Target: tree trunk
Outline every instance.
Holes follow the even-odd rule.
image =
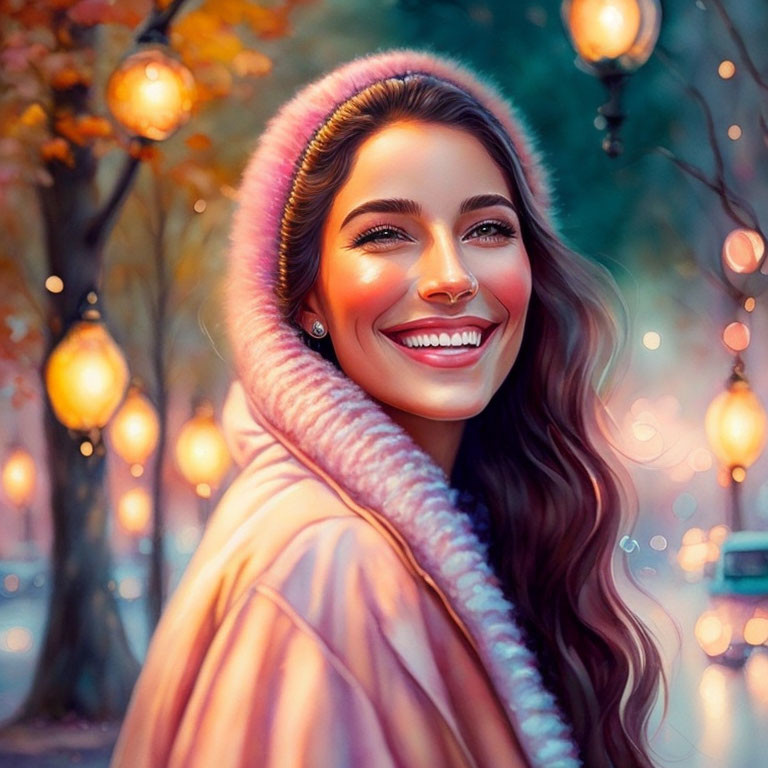
[[[78,444],[54,416],[46,399],[45,430],[51,476],[51,497],[54,531],[50,573],[51,595],[43,648],[38,660],[33,684],[22,709],[21,719],[47,717],[57,719],[73,712],[87,719],[117,719],[124,713],[140,667],[131,653],[115,600],[107,532],[108,505],[104,485],[105,456],[98,450],[88,457],[81,455]]]
[[[124,712],[140,668],[130,649],[118,611],[111,574],[111,556],[108,537],[108,503],[104,485],[105,455],[103,445],[96,439],[93,455],[86,457],[80,451],[79,442],[54,416],[43,380],[45,437],[50,478],[53,531],[50,577],[51,591],[48,619],[33,682],[20,714],[20,720],[41,717],[60,718],[72,712],[89,719],[119,718]],[[102,243],[110,222],[106,221],[95,231],[93,225],[96,214],[95,159],[89,147],[72,145],[73,165],[56,160],[47,165],[54,184],[38,189],[44,223],[49,274],[60,275],[65,286],[60,294],[48,294],[45,360],[78,315],[78,309],[87,293],[100,285]],[[91,93],[87,86],[79,85],[64,91],[54,91],[54,110],[67,110],[75,114],[87,112]],[[94,30],[71,27],[74,46],[93,47]],[[132,177],[123,177],[124,193]],[[114,210],[120,199],[114,196]]]
[[[150,560],[148,603],[150,629],[154,628],[159,621],[167,595],[168,577],[164,547],[165,523],[165,497],[164,474],[168,427],[167,343],[168,321],[168,299],[171,288],[171,280],[168,269],[165,238],[167,221],[166,204],[163,198],[159,179],[155,177],[154,184],[156,221],[153,233],[154,281],[155,292],[151,299],[154,329],[151,358],[154,388],[153,394],[159,422],[158,442],[155,455],[152,492],[153,500],[152,545]]]

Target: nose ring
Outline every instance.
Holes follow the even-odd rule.
[[[469,293],[471,297],[475,295],[479,287],[476,277],[472,276],[471,281],[470,288],[467,289],[455,295],[447,291],[451,305],[455,304],[458,300],[461,295],[462,297],[465,293]]]

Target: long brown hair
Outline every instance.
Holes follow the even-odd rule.
[[[490,512],[490,558],[530,646],[539,659],[543,679],[570,720],[584,762],[592,768],[610,766],[651,768],[646,730],[663,674],[660,656],[649,632],[622,601],[612,577],[612,561],[620,531],[636,514],[636,501],[629,477],[609,448],[606,432],[604,399],[626,338],[627,317],[623,300],[609,271],[566,247],[533,197],[512,142],[495,117],[460,88],[422,73],[378,81],[338,107],[316,134],[299,162],[282,224],[277,294],[282,311],[307,344],[339,367],[330,338],[313,339],[296,322],[302,301],[318,276],[322,229],[335,195],[348,176],[357,149],[368,136],[396,120],[414,119],[460,127],[479,139],[504,174],[512,192],[532,270],[532,292],[522,344],[515,365],[483,412],[468,420],[451,477],[452,485],[482,500]]]

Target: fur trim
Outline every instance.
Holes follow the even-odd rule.
[[[239,194],[240,205],[234,220],[228,280],[228,323],[240,379],[254,408],[334,478],[361,504],[383,515],[402,533],[420,564],[434,578],[470,631],[533,767],[572,768],[579,765],[577,750],[550,694],[544,690],[534,657],[526,647],[513,618],[514,607],[504,598],[466,515],[455,507],[455,497],[443,471],[359,386],[302,343],[296,332],[281,317],[274,292],[281,218],[297,162],[314,133],[337,105],[377,80],[410,72],[425,72],[455,83],[472,94],[501,121],[514,141],[537,199],[545,208],[549,198],[545,178],[531,142],[515,110],[491,85],[476,78],[460,62],[422,50],[394,49],[355,59],[305,87],[270,120],[248,165]]]

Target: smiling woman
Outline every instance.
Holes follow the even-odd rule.
[[[612,561],[622,520],[630,513],[625,476],[601,432],[606,378],[617,358],[623,306],[610,273],[568,249],[554,231],[544,170],[516,111],[496,90],[456,61],[422,51],[396,50],[355,59],[306,87],[283,107],[267,127],[245,173],[232,237],[228,313],[239,378],[225,404],[225,427],[242,472],[223,498],[155,634],[117,746],[112,768],[392,767],[650,767],[645,727],[660,679],[659,656],[644,625],[626,608],[613,582]]]

